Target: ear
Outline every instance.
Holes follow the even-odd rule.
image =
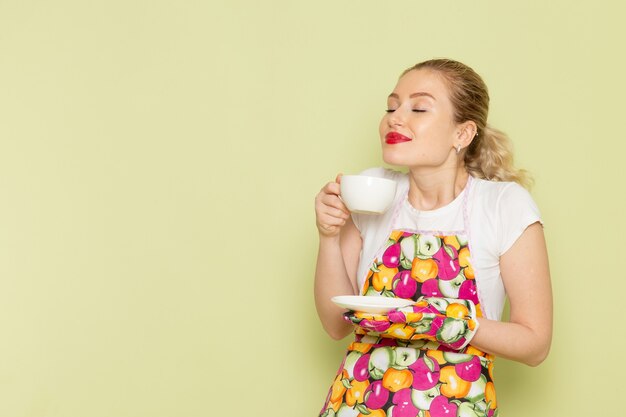
[[[460,145],[463,150],[468,147],[476,136],[478,131],[476,123],[473,121],[467,121],[458,125],[457,134],[457,138],[454,146]]]

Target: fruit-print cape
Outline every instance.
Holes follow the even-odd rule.
[[[471,339],[477,327],[476,317],[482,316],[470,253],[467,204],[471,183],[471,176],[466,187],[463,205],[465,230],[452,232],[394,229],[369,270],[360,295],[408,298],[416,301],[413,306],[393,310],[386,314],[370,314],[362,312],[347,312],[345,318],[355,324],[355,339],[350,345],[329,391],[324,405],[320,413],[320,417],[493,417],[498,415],[498,411],[493,380],[493,357],[472,346]],[[398,211],[402,198],[393,210]]]

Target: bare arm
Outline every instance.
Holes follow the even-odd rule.
[[[510,322],[502,322],[485,319],[479,319],[480,324],[471,344],[484,351],[532,366],[538,365],[546,358],[550,348],[552,333],[552,294],[547,252],[542,226],[536,222],[527,228],[515,243],[500,259],[500,268],[510,305]]]
[[[356,274],[362,244],[359,231],[352,221],[349,212],[339,197],[339,187],[340,175],[335,182],[328,183],[320,192],[315,199],[316,219],[319,235],[319,248],[315,276],[314,290],[316,307],[320,319],[325,330],[332,338],[337,340],[343,338],[353,330],[353,326],[342,319],[344,310],[330,301],[331,297],[338,295],[358,294]]]

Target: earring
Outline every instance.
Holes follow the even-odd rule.
[[[461,149],[461,145],[459,143],[456,147],[456,153],[459,154]]]

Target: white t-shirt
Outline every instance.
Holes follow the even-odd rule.
[[[472,265],[474,270],[480,304],[485,317],[495,320],[500,320],[505,302],[505,291],[500,272],[499,259],[514,243],[528,226],[536,222],[541,222],[540,213],[528,191],[515,182],[496,182],[474,178],[466,200],[467,186],[449,205],[430,211],[420,211],[411,206],[407,199],[409,180],[407,174],[383,168],[372,168],[362,172],[361,175],[389,178],[396,181],[398,185],[392,208],[382,215],[352,214],[352,218],[361,235],[363,243],[357,275],[359,289],[363,286],[368,270],[374,260],[381,257],[381,251],[392,229],[435,231],[444,233],[468,230]],[[468,224],[464,225],[463,202],[467,201],[468,217]],[[400,206],[394,218],[394,208]]]

